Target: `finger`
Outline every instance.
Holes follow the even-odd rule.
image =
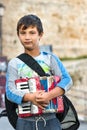
[[[38,90],[37,92],[40,94],[45,92],[45,90]]]
[[[46,108],[42,106],[43,105],[38,105],[38,107],[44,110]]]
[[[43,94],[40,94],[36,95],[36,100],[42,100],[43,98]]]
[[[45,109],[48,105],[49,104],[42,104],[42,105]]]

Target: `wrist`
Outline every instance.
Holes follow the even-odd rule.
[[[26,93],[23,98],[24,103],[25,102],[33,100],[32,99],[32,95],[34,94],[30,93]]]
[[[50,101],[53,97],[52,98],[52,93],[50,92],[48,92],[48,100]]]

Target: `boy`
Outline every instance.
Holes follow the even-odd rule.
[[[58,57],[53,54],[50,54],[46,52],[40,52],[39,45],[40,40],[43,35],[43,29],[41,21],[36,15],[31,15],[33,14],[29,15],[26,15],[21,18],[20,19],[17,24],[17,34],[20,41],[24,48],[24,53],[25,53],[31,56],[38,62],[45,72],[46,73],[50,75],[56,75],[61,77],[61,81],[56,85],[54,89],[53,89],[49,92],[42,91],[38,91],[31,93],[30,93],[16,89],[15,81],[21,77],[24,78],[28,77],[29,78],[38,76],[38,74],[29,67],[22,61],[16,57],[11,60],[8,65],[7,77],[6,86],[6,94],[8,99],[13,102],[19,105],[24,102],[31,102],[39,108],[43,109],[49,104],[50,100],[64,94],[65,92],[65,91],[69,90],[72,84],[72,80],[70,76],[67,71]],[[56,117],[56,115],[53,111],[53,113],[48,113],[39,115],[35,115],[27,117],[22,118],[18,117],[16,128],[16,130],[49,130],[47,129],[54,130],[61,130],[61,126],[60,123]]]

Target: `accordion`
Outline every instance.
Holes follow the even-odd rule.
[[[43,77],[39,77],[25,78],[21,78],[16,80],[15,83],[16,85],[18,90],[25,91],[27,93],[31,93],[35,92],[39,90],[45,90],[47,92],[53,89],[60,80],[60,77],[58,76],[47,76],[49,77],[44,76]],[[31,102],[30,101],[25,103],[25,102],[20,105],[18,105],[18,113],[19,117],[26,117],[44,113],[63,112],[64,109],[62,96],[59,96],[59,97],[52,99],[46,108],[43,110],[40,108],[39,108]]]

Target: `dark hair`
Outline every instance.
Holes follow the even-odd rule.
[[[40,19],[40,18],[35,15],[31,15],[33,14],[29,15],[26,15],[19,19],[19,20],[17,24],[17,33],[19,36],[19,29],[20,29],[22,25],[24,25],[22,29],[24,30],[30,26],[34,26],[32,27],[36,26],[39,33],[40,35],[43,31],[42,23]]]

